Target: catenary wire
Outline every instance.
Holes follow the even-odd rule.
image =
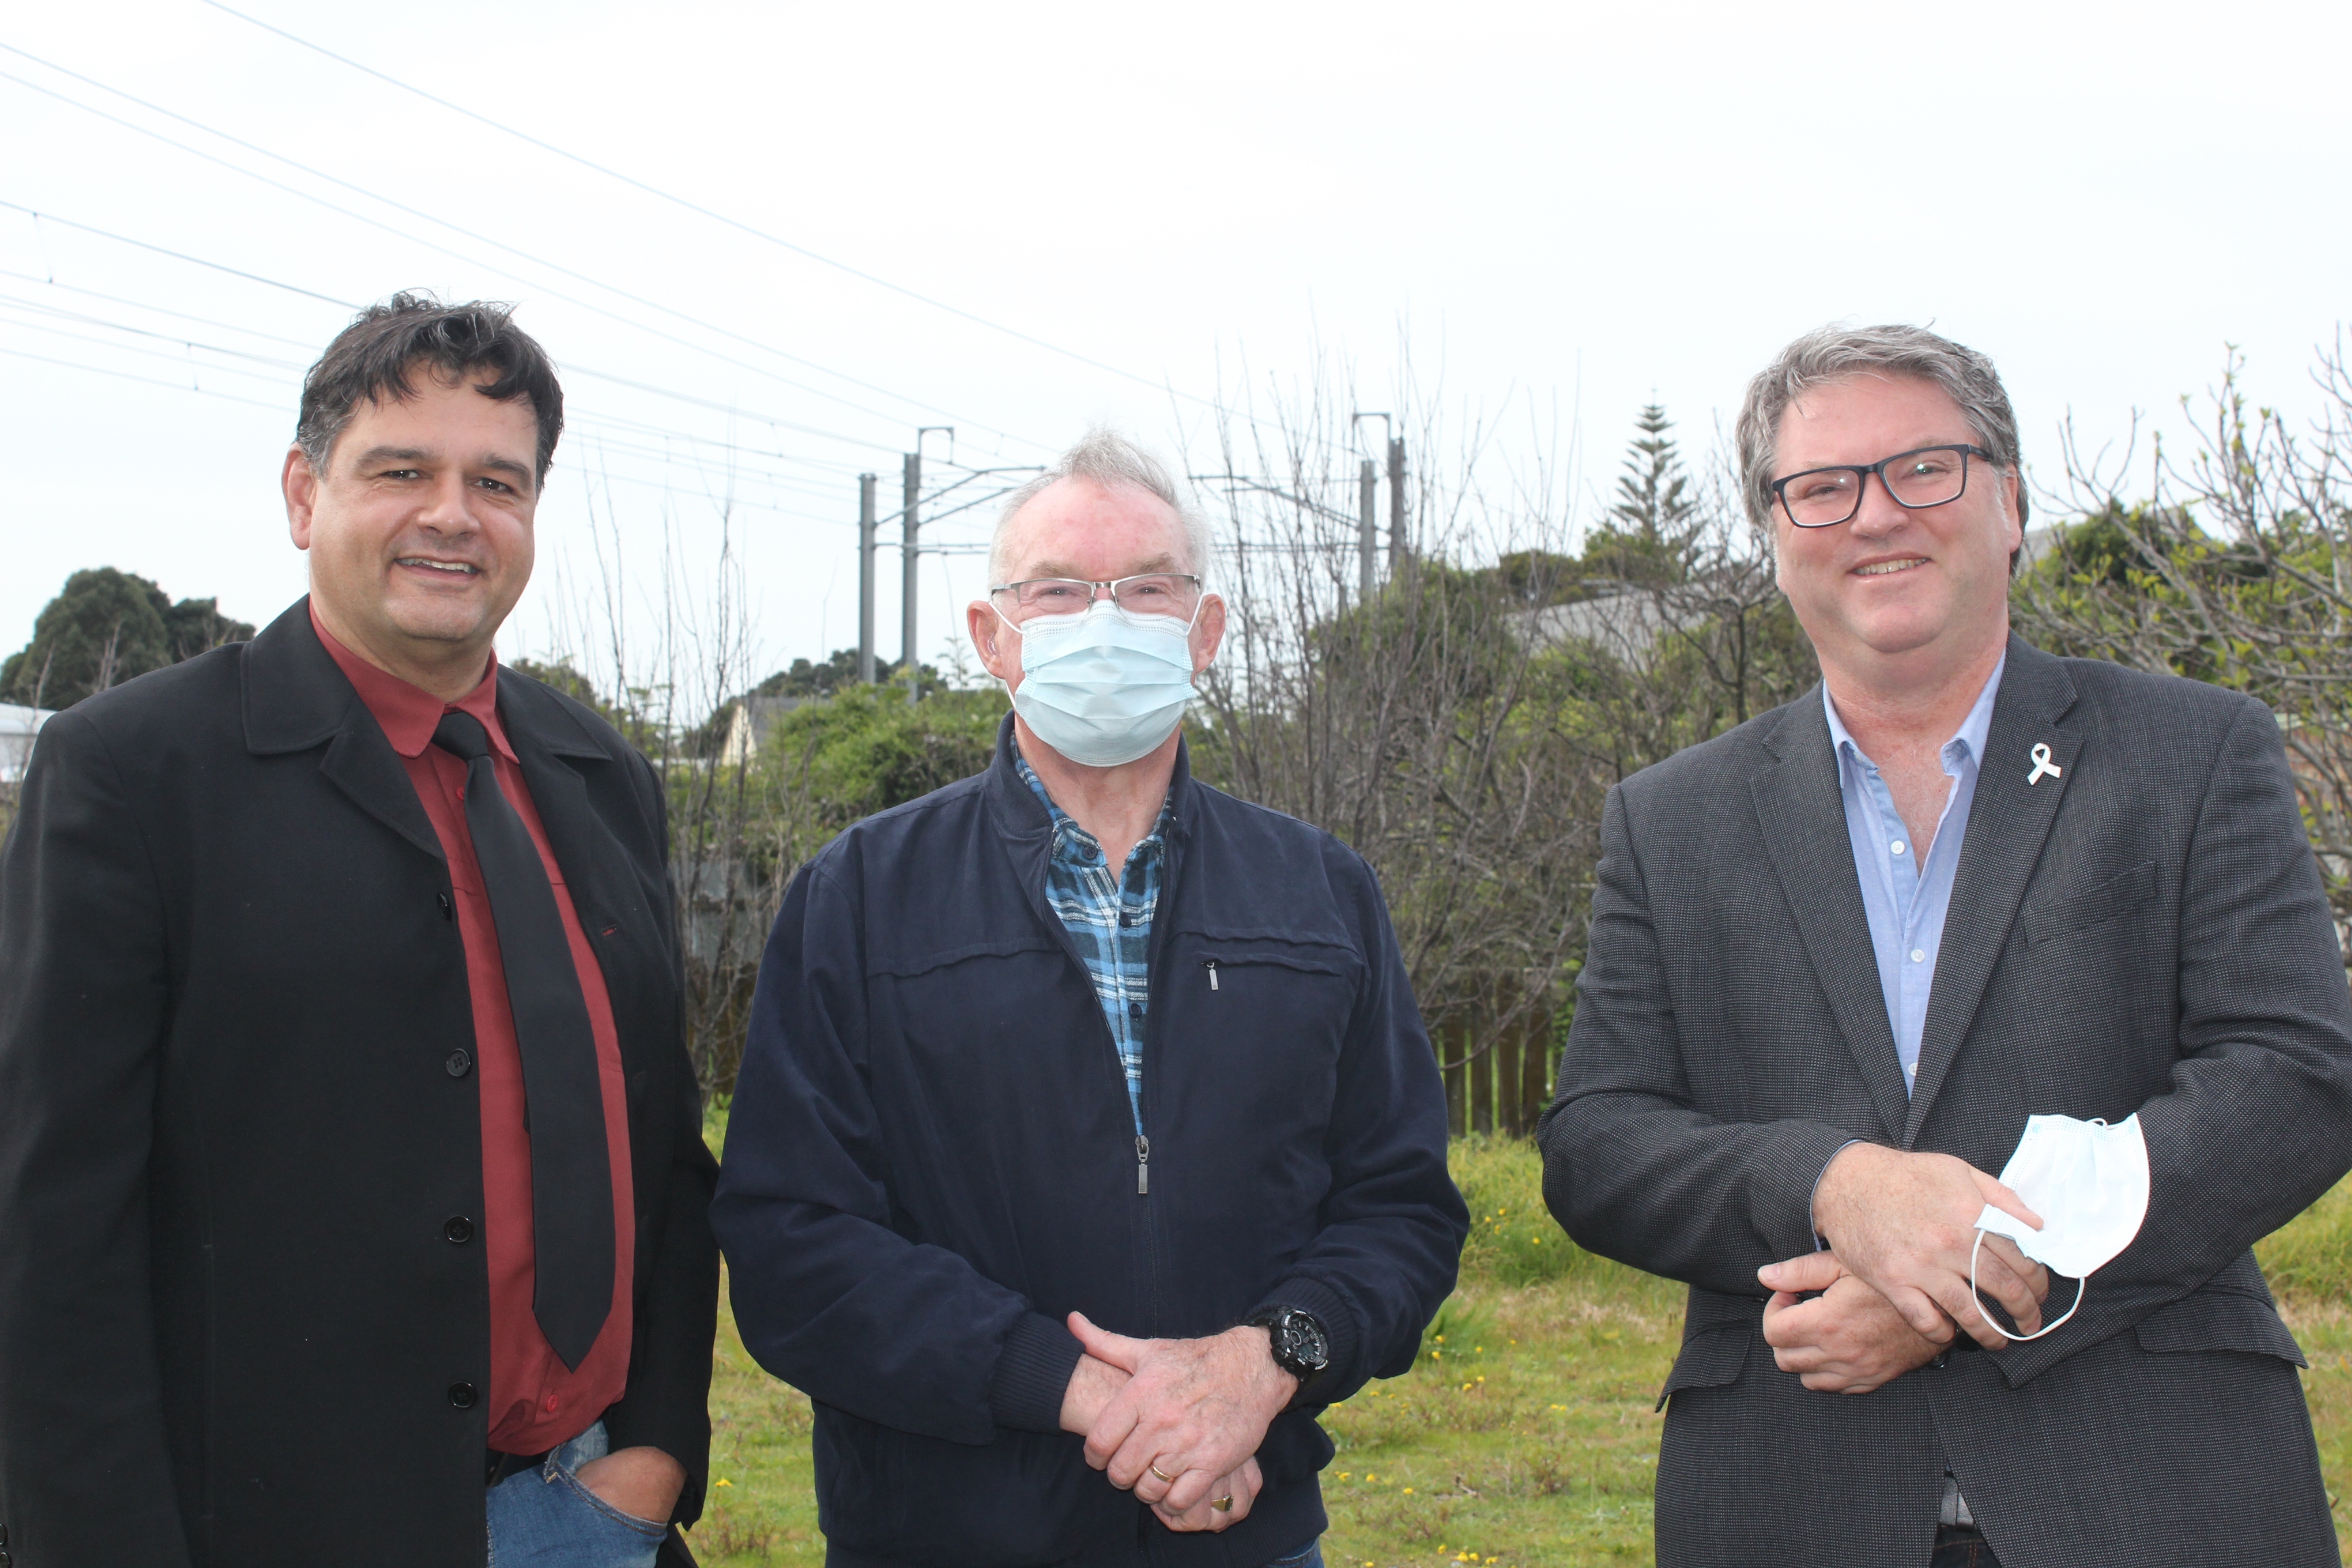
[[[0,49],[154,113],[420,220],[622,299],[918,409],[959,422],[960,426],[1047,450],[1042,443],[972,420],[698,317],[463,226],[135,95],[2,41]],[[567,300],[571,303],[736,366],[877,418],[896,423],[900,417],[859,405],[835,393],[810,385],[585,301]],[[22,79],[0,71],[0,78],[163,142],[200,158],[213,155]],[[267,178],[215,157],[215,163],[253,178]],[[317,196],[270,181],[276,187],[317,202]],[[482,267],[489,264],[446,249],[442,252]],[[320,202],[358,221],[373,221]],[[520,283],[530,281],[493,268]]]
[[[630,419],[592,408],[566,414],[569,426],[601,426],[706,445],[749,456],[772,459],[835,475],[850,476],[862,471],[859,466],[747,445],[741,442]],[[243,335],[308,350],[314,344],[230,322],[173,310],[147,301],[66,284],[53,278],[0,268],[0,275],[145,311],[197,322]],[[77,316],[22,300],[16,303],[125,332],[163,337],[168,335],[146,333],[145,330],[89,316]],[[251,274],[236,273],[238,277],[305,294],[309,291]],[[140,242],[98,230],[86,230],[118,242],[152,249]],[[218,265],[173,252],[162,252],[176,259],[207,267]],[[304,367],[286,362],[269,361],[261,356],[247,356],[296,369]],[[56,222],[67,222],[46,214],[38,216]],[[240,352],[223,349],[215,352],[234,353]],[[0,296],[0,303],[9,302],[7,297]]]
[[[354,302],[76,221],[15,202],[0,199],[0,207],[22,213],[38,221],[54,223],[84,233],[354,311],[362,308]],[[896,447],[813,426],[646,382],[615,375],[569,362],[562,366],[567,374],[583,374],[627,385],[634,390],[700,407],[725,412],[776,428],[792,430],[868,450],[898,453]]]
[[[827,256],[500,122],[229,6],[219,0],[204,0],[205,4],[258,28],[546,152],[740,232],[918,302],[1076,363],[1255,425],[1255,416],[1175,387],[1166,380],[1154,380],[980,315]]]

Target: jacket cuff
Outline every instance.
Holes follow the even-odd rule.
[[[1844,1130],[1812,1122],[1794,1121],[1780,1125],[1777,1135],[1763,1144],[1745,1183],[1748,1210],[1774,1262],[1818,1250],[1822,1239],[1813,1229],[1812,1199],[1828,1165],[1845,1146],[1860,1141]]]
[[[1830,1165],[1844,1149],[1867,1141],[1861,1139],[1849,1139],[1842,1143],[1824,1159],[1815,1178],[1808,1201],[1808,1225],[1811,1229],[1815,1252],[1832,1250],[1831,1245],[1819,1230],[1817,1205],[1819,1187]]]
[[[1084,1354],[1084,1348],[1066,1325],[1031,1311],[1014,1321],[1003,1344],[992,1382],[990,1398],[992,1421],[1000,1427],[1044,1433],[1061,1432],[1061,1410],[1072,1377]]]
[[[1328,1342],[1328,1363],[1325,1372],[1302,1392],[1295,1405],[1326,1404],[1331,1389],[1354,1389],[1370,1376],[1370,1369],[1359,1364],[1363,1358],[1362,1331],[1356,1311],[1342,1295],[1320,1280],[1307,1276],[1294,1276],[1278,1282],[1244,1318],[1253,1318],[1280,1307],[1305,1311],[1323,1324]]]

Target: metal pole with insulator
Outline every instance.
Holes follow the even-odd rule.
[[[1376,575],[1377,533],[1375,510],[1378,472],[1376,464],[1368,457],[1362,460],[1360,472],[1359,542],[1360,600],[1368,604],[1374,596]]]
[[[905,454],[903,472],[902,552],[902,668],[908,682],[910,704],[919,694],[918,650],[919,530],[919,511],[922,457],[919,451]]]
[[[1405,444],[1402,437],[1391,437],[1388,448],[1388,477],[1390,488],[1390,568],[1392,577],[1402,570],[1407,550],[1405,492]]]
[[[859,525],[859,625],[856,677],[861,683],[872,684],[876,674],[877,545],[877,474],[867,472],[859,476],[860,508]]]

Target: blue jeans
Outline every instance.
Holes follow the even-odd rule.
[[[1319,1552],[1319,1536],[1297,1552],[1283,1557],[1266,1564],[1265,1568],[1325,1568],[1324,1559]]]
[[[667,1526],[625,1514],[595,1496],[576,1479],[577,1468],[607,1454],[607,1436],[602,1421],[551,1453],[539,1467],[510,1477],[487,1491],[488,1568],[652,1568]]]

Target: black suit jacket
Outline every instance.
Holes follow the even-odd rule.
[[[1907,1100],[1873,952],[1820,690],[1624,782],[1608,800],[1588,961],[1544,1140],[1550,1206],[1581,1245],[1693,1285],[1656,1484],[1660,1563],[1743,1562],[1764,1542],[1788,1561],[1863,1566],[1927,1562],[1948,1464],[2006,1568],[2101,1563],[2335,1564],[2337,1549],[2296,1373],[2303,1357],[2280,1320],[2248,1247],[2322,1194],[2352,1163],[2352,996],[2272,714],[2246,696],[2094,662],[2053,659],[2012,638],[1965,836],[1926,1022],[1916,1089]],[[2140,1114],[2153,1168],[2148,1215],[2133,1246],[2092,1278],[2080,1313],[2048,1337],[1985,1354],[1971,1346],[1861,1397],[1806,1392],[1761,1340],[1759,1266],[1811,1250],[1811,1187],[1846,1140],[1948,1152],[1998,1173],[2033,1113],[2115,1120]],[[2033,746],[2045,743],[2063,775],[2028,784]]]
[[[452,1053],[474,1046],[466,967],[439,842],[398,756],[313,632],[304,601],[257,637],[95,696],[51,720],[35,753],[0,868],[0,1520],[17,1568],[404,1568],[484,1562],[485,1398],[463,1409],[452,1385],[488,1386],[488,1279],[483,1247],[444,1239],[445,1220],[483,1212],[478,1082]],[[715,1166],[700,1138],[698,1087],[683,1047],[679,953],[665,863],[663,798],[646,763],[587,709],[510,670],[499,672],[499,712],[608,983],[626,1079],[636,1219],[635,1327],[627,1393],[605,1415],[614,1447],[650,1443],[677,1457],[692,1475],[678,1517],[696,1517],[705,1476],[718,1258],[706,1216]]]

